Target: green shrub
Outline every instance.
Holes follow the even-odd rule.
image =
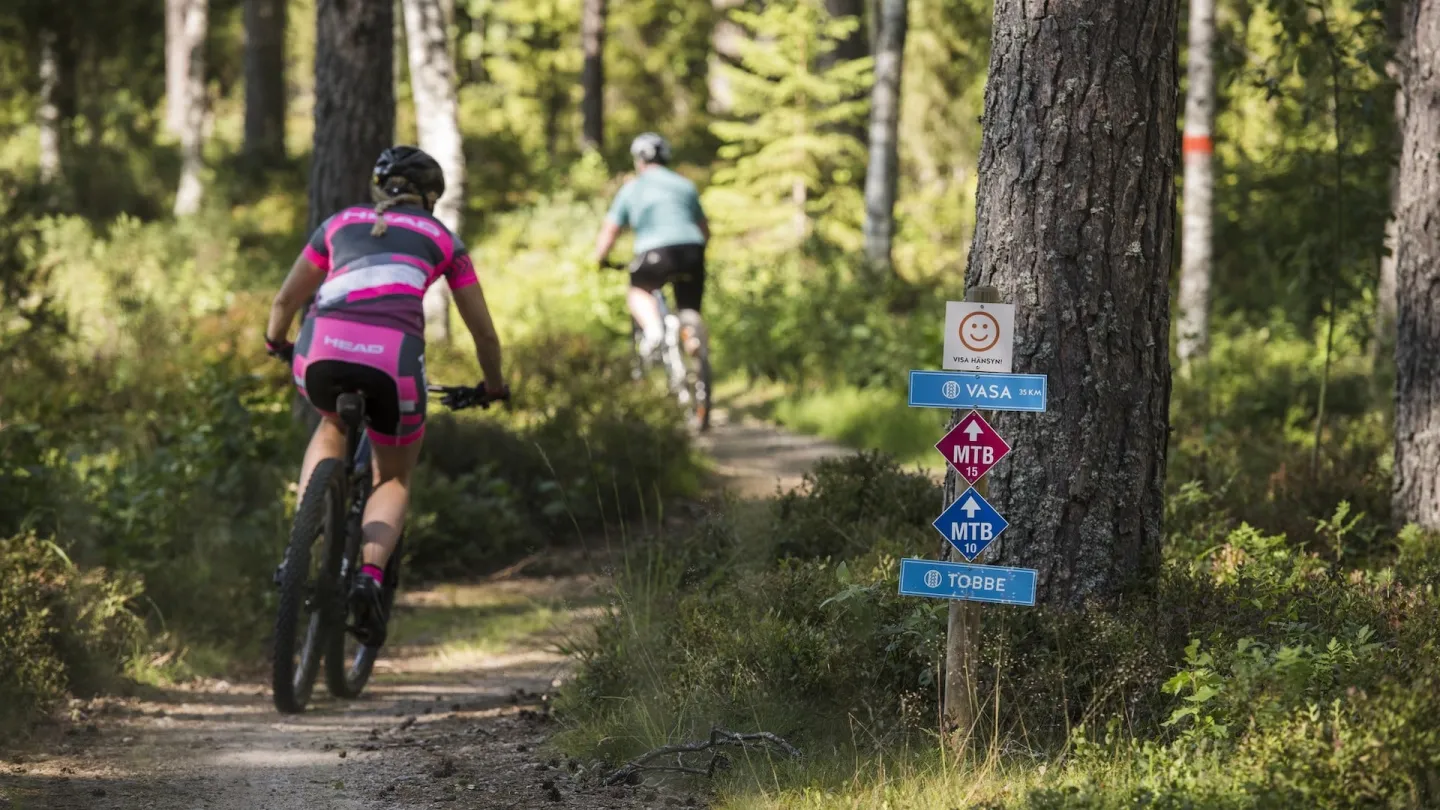
[[[114,576],[100,569],[81,572],[52,541],[31,533],[0,539],[0,730],[17,733],[66,693],[91,694],[111,684],[142,639],[142,622],[128,607],[142,592],[135,576]]]
[[[562,542],[585,539],[599,528],[652,515],[670,498],[695,493],[700,477],[679,409],[667,395],[630,381],[628,357],[617,343],[574,332],[538,336],[510,350],[516,414],[440,415],[430,421],[415,488],[409,531],[409,562],[417,574],[428,577],[475,573]]]
[[[903,471],[892,458],[872,451],[820,461],[804,478],[805,487],[782,495],[777,502],[773,533],[778,556],[849,559],[878,548],[897,552],[939,543],[931,526],[942,502],[940,487],[923,473]]]
[[[1192,487],[1170,507],[1208,534],[1168,562],[1155,589],[1081,610],[985,608],[976,688],[987,715],[978,731],[981,747],[1018,744],[1040,757],[1065,757],[1067,775],[1024,799],[1026,807],[1187,807],[1256,807],[1254,789],[1227,774],[1244,765],[1249,779],[1271,767],[1248,763],[1250,749],[1297,738],[1303,719],[1366,695],[1403,694],[1389,685],[1410,682],[1440,648],[1440,600],[1424,585],[1408,585],[1389,570],[1351,571],[1278,535],[1201,519],[1207,497]],[[711,515],[688,536],[652,545],[626,568],[613,613],[581,653],[581,671],[560,702],[570,749],[621,757],[665,740],[702,734],[711,723],[730,723],[788,734],[810,750],[885,757],[914,733],[935,734],[946,603],[901,597],[894,588],[897,556],[927,549],[935,542],[927,528],[938,503],[934,483],[875,456],[824,462],[811,475],[808,488],[775,501],[768,515],[743,526],[739,516]],[[1407,709],[1372,709],[1400,733]],[[1323,791],[1342,791],[1353,773],[1326,774]],[[1429,755],[1423,747],[1402,754],[1414,774]],[[1350,523],[1341,509],[1325,532]],[[857,740],[850,722],[863,724],[865,736]],[[1299,792],[1276,793],[1293,803]]]

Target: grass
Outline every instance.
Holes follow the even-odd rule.
[[[439,655],[466,653],[499,653],[538,639],[568,621],[576,611],[602,603],[604,594],[557,595],[544,592],[524,581],[517,583],[447,585],[415,594],[401,594],[395,617],[395,642],[400,645],[431,648]]]
[[[993,756],[975,765],[958,765],[937,748],[925,755],[909,752],[892,758],[846,763],[816,763],[804,766],[801,774],[781,774],[779,770],[753,766],[741,770],[742,776],[724,785],[713,806],[717,810],[870,810],[874,808],[904,808],[908,810],[952,810],[963,807],[982,807],[1018,794],[1045,772],[1002,764]],[[778,787],[783,783],[796,787]]]
[[[775,422],[795,432],[822,437],[856,449],[885,451],[906,465],[918,464],[926,470],[943,470],[944,462],[933,446],[943,433],[946,413],[935,409],[909,408],[903,392],[870,388],[865,389],[848,386],[815,391],[797,391],[777,383],[765,383],[748,387],[739,378],[730,378],[717,386],[717,402],[733,411]]]

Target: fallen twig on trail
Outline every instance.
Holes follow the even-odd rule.
[[[615,770],[605,778],[604,784],[611,786],[627,783],[636,784],[644,771],[676,772],[711,777],[719,767],[728,767],[719,748],[726,746],[748,748],[753,743],[767,744],[779,750],[791,758],[801,758],[801,752],[784,739],[770,732],[738,733],[714,726],[708,740],[696,742],[663,746],[646,753]],[[684,759],[685,754],[711,751],[711,757],[703,768],[686,765]],[[655,760],[671,754],[675,755],[675,765],[650,764]]]

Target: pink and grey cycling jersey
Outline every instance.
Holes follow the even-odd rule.
[[[308,317],[317,316],[397,329],[411,335],[424,336],[422,298],[427,288],[443,276],[453,291],[478,283],[475,271],[464,243],[422,207],[400,206],[384,213],[387,231],[378,237],[371,234],[378,215],[369,207],[356,206],[344,209],[326,220],[315,232],[301,255],[328,274],[317,292]]]

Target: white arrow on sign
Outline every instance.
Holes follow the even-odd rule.
[[[983,432],[978,423],[973,421],[965,428],[964,432],[968,437],[971,443],[975,443]]]
[[[983,508],[977,503],[973,497],[972,498],[968,498],[961,508],[966,514],[968,518],[973,519],[976,513]]]

